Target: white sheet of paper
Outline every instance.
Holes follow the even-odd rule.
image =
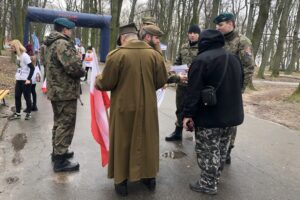
[[[157,107],[161,107],[160,106],[164,98],[165,93],[165,89],[161,88],[162,89],[158,89],[156,92],[157,100]]]
[[[188,69],[188,67],[185,63],[184,65],[177,65],[171,66],[170,72],[171,71],[172,71],[178,74],[179,73],[183,72],[186,73]]]

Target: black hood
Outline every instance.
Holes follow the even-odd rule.
[[[47,46],[49,46],[54,42],[59,39],[62,39],[69,40],[69,37],[59,32],[55,31],[51,33],[50,34],[46,39],[45,42],[46,47]]]
[[[224,46],[225,42],[225,40],[223,34],[219,31],[211,29],[208,29],[201,32],[200,37],[198,48],[199,50],[199,54],[203,52],[211,49],[220,48]]]

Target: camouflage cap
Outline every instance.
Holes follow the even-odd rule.
[[[212,21],[216,24],[218,24],[225,21],[235,21],[235,17],[233,13],[227,12],[225,12],[220,14]]]
[[[120,46],[121,45],[120,36],[124,34],[132,33],[136,34],[138,33],[137,28],[135,24],[136,23],[131,23],[120,27],[119,30],[119,36],[117,42],[117,44]]]
[[[164,34],[160,29],[158,26],[154,25],[147,25],[143,27],[143,30],[147,33],[151,35],[157,36],[161,37],[160,36],[164,35]]]
[[[147,17],[143,17],[142,19],[142,23],[146,25],[155,25],[156,23],[156,21],[154,17],[149,17],[151,16]]]
[[[75,23],[66,18],[58,18],[53,21],[54,24],[58,24],[59,25],[67,28],[68,29],[73,29],[75,27]]]

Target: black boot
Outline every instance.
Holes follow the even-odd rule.
[[[79,171],[79,167],[80,167],[79,163],[75,162],[76,163],[73,163],[66,159],[64,155],[55,155],[54,168],[53,166],[54,172],[66,172]]]
[[[74,156],[74,152],[73,151],[69,151],[69,149],[63,156],[67,159],[69,159],[73,157]],[[51,159],[53,163],[55,161],[57,156],[52,153],[51,154]]]
[[[36,105],[32,105],[32,107],[31,111],[38,111],[38,109]]]
[[[165,138],[166,141],[181,141],[182,139],[182,132],[183,128],[181,127],[176,126],[176,127],[175,131],[168,136],[166,137]]]
[[[226,162],[225,160],[226,164],[231,164],[231,150],[232,150],[234,146],[230,145],[232,146],[229,146],[229,148],[227,152],[226,158]]]
[[[116,193],[120,195],[121,196],[126,196],[128,195],[127,184],[127,180],[124,181],[118,184],[115,184],[115,189]]]
[[[140,181],[151,191],[154,191],[156,187],[156,179],[154,178],[145,178]]]

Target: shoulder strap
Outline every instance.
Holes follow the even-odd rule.
[[[228,62],[228,58],[229,56],[227,52],[226,54],[226,58],[224,70],[220,80],[216,88],[215,89],[216,92],[217,90],[220,86],[223,80],[227,70]]]

